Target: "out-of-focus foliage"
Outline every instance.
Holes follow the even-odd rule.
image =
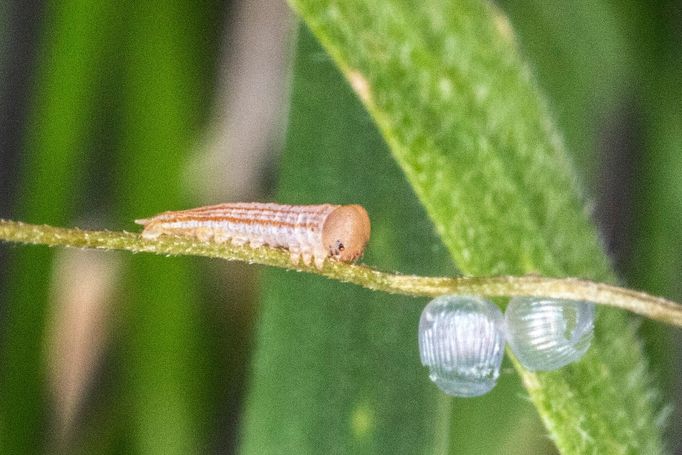
[[[601,137],[613,118],[620,120],[620,115],[632,87],[632,55],[623,28],[607,2],[576,1],[570,4],[556,0],[549,0],[544,2],[531,0],[524,2],[506,1],[502,3],[504,11],[508,13],[521,47],[535,70],[542,90],[548,97],[550,111],[554,114],[568,146],[582,173],[591,178],[585,182],[591,186],[596,184],[595,178],[599,170],[599,160],[595,159]]]
[[[94,5],[79,1],[64,1],[51,5],[47,12],[39,61],[35,76],[35,92],[31,94],[31,111],[27,121],[24,158],[18,215],[23,219],[64,225],[72,219],[76,203],[86,198],[82,189],[83,173],[91,140],[95,133],[90,120],[97,110],[97,98],[94,94],[101,79],[106,78],[105,43],[112,41],[114,36],[113,8],[111,2],[99,2]],[[52,250],[41,249],[17,253],[12,263],[13,273],[7,277],[8,284],[3,335],[0,400],[3,404],[0,410],[0,450],[7,453],[23,453],[36,450],[45,442],[44,429],[47,406],[41,350],[47,302]]]
[[[208,99],[222,23],[219,3],[212,1],[130,2],[65,0],[48,2],[42,29],[31,97],[21,175],[18,215],[21,219],[60,225],[83,224],[75,220],[105,212],[106,223],[130,229],[134,218],[186,204],[181,178],[187,158],[210,106]],[[74,451],[82,440],[87,452],[126,447],[141,453],[187,453],[207,445],[207,432],[212,425],[206,414],[217,405],[204,387],[215,386],[212,376],[204,373],[207,354],[200,349],[209,327],[200,318],[197,263],[182,259],[165,260],[152,257],[129,257],[124,286],[110,304],[118,322],[110,351],[115,363],[105,367],[113,379],[94,383],[100,390],[89,409],[94,419],[82,417],[82,429],[100,437],[76,432]],[[53,252],[46,249],[16,251],[11,262],[3,333],[2,378],[0,417],[2,433],[0,450],[4,453],[33,453],[57,443],[45,378],[44,335]]]

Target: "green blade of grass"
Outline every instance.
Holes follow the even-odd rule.
[[[479,275],[538,272],[558,276],[570,274],[608,281],[614,278],[594,228],[589,222],[574,171],[531,76],[519,55],[509,22],[490,4],[473,1],[437,2],[418,6],[404,1],[331,1],[293,0],[293,4],[335,60],[369,110],[459,268],[465,273]],[[658,394],[648,379],[646,363],[633,327],[622,313],[600,310],[593,347],[581,362],[552,373],[533,373],[517,368],[554,442],[563,453],[661,452],[662,448],[661,426],[654,398]]]

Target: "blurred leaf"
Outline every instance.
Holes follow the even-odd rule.
[[[573,170],[531,76],[519,57],[509,22],[491,4],[474,1],[440,2],[416,6],[412,3],[386,0],[367,3],[362,1],[326,2],[299,0],[292,2],[339,65],[368,108],[461,271],[476,275],[538,272],[551,275],[576,275],[602,280],[614,279],[593,227],[588,221]],[[614,311],[600,311],[594,346],[582,361],[556,372],[536,374],[517,368],[558,449],[566,453],[633,451],[656,454],[662,450],[661,431],[652,389],[639,343],[625,315]]]
[[[200,41],[199,37],[207,35],[205,11],[210,2],[197,3],[183,0],[167,2],[130,2],[127,41],[124,46],[123,119],[123,137],[117,170],[117,185],[121,221],[131,227],[133,219],[188,205],[182,198],[182,177],[187,155],[195,139],[202,113],[209,107],[202,96],[207,75],[207,51],[212,41]],[[129,386],[125,397],[130,407],[133,445],[139,453],[183,454],[196,452],[201,446],[207,423],[200,420],[206,409],[202,388],[206,386],[202,370],[206,359],[200,344],[206,335],[202,327],[198,304],[196,262],[181,258],[172,259],[140,256],[132,260],[125,296],[128,314],[129,336],[125,341],[125,368]]]
[[[633,68],[635,83],[632,95],[638,108],[637,144],[641,149],[634,157],[632,167],[638,171],[631,183],[634,202],[633,244],[626,272],[630,283],[634,286],[678,300],[682,297],[682,239],[678,233],[682,219],[682,133],[679,126],[682,121],[682,90],[679,82],[682,78],[682,45],[679,39],[679,10],[673,2],[667,1],[646,4],[636,1],[617,1],[611,3],[629,40],[628,44],[634,57]],[[666,399],[673,411],[673,416],[668,425],[671,452],[678,453],[682,447],[682,435],[680,431],[682,418],[682,397],[679,392],[682,382],[679,373],[682,357],[680,333],[667,327],[644,322],[643,332],[654,372],[660,377],[666,392]]]
[[[519,385],[513,377],[504,377],[505,385],[490,395],[499,407],[473,406],[465,400],[447,400],[429,380],[427,372],[419,363],[416,332],[421,306],[412,299],[376,293],[311,276],[268,270],[263,281],[264,296],[259,341],[243,432],[243,453],[408,453],[443,452],[448,443],[448,409],[454,407],[457,419],[451,424],[467,431],[460,431],[451,443],[460,445],[468,453],[497,453],[510,434],[520,436],[512,421],[529,417],[527,403],[518,399]],[[368,117],[318,45],[304,28],[298,42],[288,140],[280,177],[278,200],[288,203],[362,203],[372,216],[373,234],[365,261],[392,270],[425,274],[450,274],[454,271],[440,242]],[[468,423],[474,414],[487,425],[471,427]],[[532,417],[524,431],[538,430]]]
[[[678,47],[677,51],[659,59],[655,71],[648,72],[643,94],[642,139],[644,150],[639,157],[637,178],[634,183],[637,213],[633,249],[628,270],[629,281],[635,286],[678,300],[682,297],[682,238],[679,233],[682,222],[682,133],[682,90],[679,83],[682,77],[682,67],[679,63],[682,52],[682,47]],[[682,398],[679,393],[682,382],[679,373],[682,362],[681,337],[679,331],[646,322],[644,328],[654,370],[660,377],[665,387],[667,400],[672,408],[674,416],[668,424],[672,449],[678,452],[682,447],[682,433],[679,428],[682,417]]]
[[[10,2],[2,1],[0,4],[0,100],[10,95],[6,93],[7,87],[8,74],[9,54],[8,50],[11,40],[9,35],[10,23],[14,18],[10,6]]]
[[[97,85],[108,69],[103,62],[105,43],[112,34],[114,3],[105,1],[64,0],[49,2],[46,15],[49,19],[45,26],[27,132],[22,177],[21,197],[18,213],[22,219],[62,225],[67,224],[82,197],[79,186],[91,136],[89,119],[95,109]],[[0,398],[1,405],[0,451],[4,453],[34,453],[45,441],[44,419],[47,406],[43,381],[42,343],[52,252],[43,249],[22,252],[13,263],[7,289],[8,305],[3,340]]]
[[[679,127],[682,123],[682,90],[679,85],[682,69],[673,67],[663,72],[652,84],[652,89],[648,98],[646,125],[646,153],[642,157],[641,175],[638,182],[639,196],[638,205],[640,209],[638,242],[634,256],[635,260],[632,265],[633,279],[637,280],[638,284],[651,291],[676,298],[682,297],[682,287],[680,280],[682,269],[682,238],[679,234],[679,229],[682,224],[682,145],[682,132]]]
[[[652,7],[635,2],[615,2],[616,10],[630,40],[629,46],[636,58],[634,67],[637,89],[633,94],[639,103],[641,128],[640,134],[643,150],[636,158],[639,172],[634,183],[637,213],[635,242],[630,273],[631,279],[648,290],[675,298],[682,295],[679,277],[682,270],[682,241],[677,231],[682,219],[682,156],[680,152],[682,137],[679,126],[682,119],[682,90],[679,83],[682,72],[680,61],[682,46],[678,39],[677,16],[668,14],[669,4],[665,2],[658,3]]]
[[[597,170],[597,141],[607,119],[619,108],[630,93],[633,74],[633,56],[621,23],[608,3],[583,0],[568,3],[557,0],[541,1],[503,1],[503,6],[519,36],[520,46],[532,62],[541,86],[550,101],[550,110],[556,114],[556,120],[581,171],[589,176]]]

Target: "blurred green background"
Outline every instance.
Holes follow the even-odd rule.
[[[235,453],[240,430],[245,432],[244,452],[306,447],[309,452],[406,452],[442,431],[451,453],[550,453],[554,451],[509,367],[494,394],[475,400],[444,400],[425,378],[390,369],[397,362],[417,363],[415,323],[420,307],[411,300],[387,306],[384,297],[312,277],[214,261],[0,245],[0,453]],[[64,0],[0,2],[0,217],[65,226],[136,230],[132,220],[166,210],[233,200],[276,200],[287,203],[362,202],[378,220],[365,261],[384,269],[427,274],[453,274],[455,270],[371,122],[325,54],[282,3],[265,1],[170,0],[158,2]],[[583,177],[607,249],[627,285],[681,301],[682,297],[682,69],[682,2],[566,2],[534,1],[502,2]],[[653,369],[671,407],[668,444],[681,454],[680,333],[657,324],[643,323],[642,332]],[[375,400],[396,405],[383,411],[381,437],[353,447],[329,446],[323,429],[338,437],[340,422],[321,420],[316,428],[300,428],[293,417],[332,402],[360,440]],[[305,346],[306,362],[289,369],[288,356],[295,356],[300,332],[332,331],[339,343]],[[306,383],[298,410],[258,405],[285,393],[296,383]],[[400,418],[416,408],[428,433],[404,433]],[[343,409],[345,391],[367,396],[368,408]],[[260,388],[258,380],[270,372],[283,375],[279,389]],[[253,346],[281,342],[278,350],[252,356]],[[421,247],[396,253],[392,245],[409,238]],[[451,430],[426,416],[451,413]],[[404,398],[418,388],[430,401],[416,403]],[[339,390],[322,390],[323,383],[339,379]],[[274,310],[259,318],[260,301]],[[431,415],[418,409],[439,408]]]

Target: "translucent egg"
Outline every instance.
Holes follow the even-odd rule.
[[[421,362],[430,369],[430,379],[448,395],[467,397],[478,396],[486,393],[494,387],[499,376],[500,368],[504,352],[504,323],[502,314],[498,307],[490,302],[477,297],[443,296],[431,301],[422,312],[419,327],[419,345]]]
[[[558,369],[581,358],[589,348],[594,330],[594,304],[587,302],[542,298],[518,297],[510,300],[505,315],[505,322],[508,342],[519,362],[527,369],[537,371],[545,371]]]

